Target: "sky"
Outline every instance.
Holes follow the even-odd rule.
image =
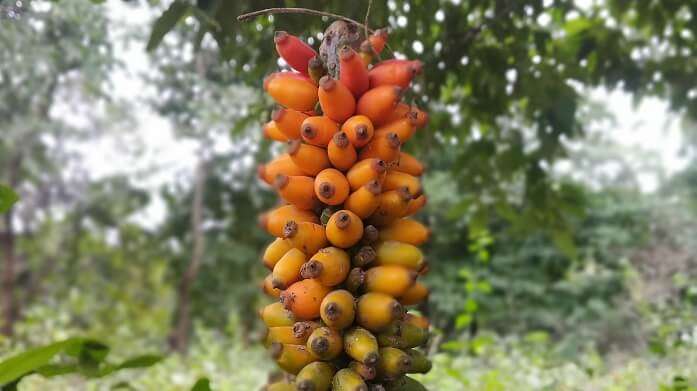
[[[144,187],[155,194],[161,186],[191,176],[196,162],[196,146],[194,142],[175,138],[170,123],[156,113],[145,103],[145,99],[155,97],[155,91],[143,82],[142,75],[153,70],[144,49],[144,42],[140,40],[129,42],[123,38],[130,32],[139,31],[145,33],[149,31],[155,11],[145,4],[136,7],[124,5],[121,1],[106,2],[113,26],[112,30],[115,35],[114,48],[117,57],[124,65],[112,74],[113,93],[117,96],[134,103],[136,123],[134,131],[125,136],[103,138],[98,145],[85,145],[82,149],[93,176],[98,178],[120,173],[138,174],[136,184]],[[594,100],[603,102],[607,109],[615,115],[617,121],[613,128],[597,130],[606,133],[610,139],[632,150],[640,150],[657,155],[667,175],[684,167],[686,162],[679,154],[682,139],[679,120],[669,113],[666,103],[654,98],[644,99],[638,107],[634,106],[629,95],[621,92],[598,89],[588,93]],[[146,226],[156,226],[165,215],[164,203],[156,196],[145,212],[134,218]],[[651,192],[658,184],[658,179],[654,173],[641,171],[642,162],[638,161],[636,165],[642,190]],[[138,156],[137,160],[124,161],[121,145],[125,142],[135,142],[142,143],[144,154]]]

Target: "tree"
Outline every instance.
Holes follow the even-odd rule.
[[[36,229],[42,213],[51,213],[58,207],[78,198],[83,173],[69,168],[75,167],[76,157],[66,147],[71,141],[89,134],[99,111],[94,105],[80,126],[57,118],[56,110],[71,110],[76,107],[66,103],[68,95],[80,90],[80,96],[69,96],[75,103],[103,98],[107,71],[114,65],[111,50],[107,40],[107,29],[102,14],[90,5],[74,1],[62,2],[60,6],[32,0],[20,3],[9,11],[1,10],[5,15],[0,32],[0,55],[3,59],[0,69],[0,109],[3,133],[0,137],[0,165],[3,169],[0,180],[15,189],[22,196],[22,201],[3,216],[2,245],[3,250],[2,281],[3,333],[12,335],[13,325],[20,309],[15,287],[17,273],[23,271],[22,258],[16,249],[18,235],[25,235]]]

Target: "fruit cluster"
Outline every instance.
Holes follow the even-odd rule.
[[[426,202],[420,179],[424,167],[417,159],[400,149],[428,121],[427,114],[416,107],[400,102],[413,77],[421,72],[421,62],[392,59],[372,64],[373,58],[383,50],[387,36],[385,30],[377,30],[356,49],[346,44],[335,47],[339,66],[326,67],[327,59],[300,39],[285,32],[277,32],[274,40],[278,53],[295,72],[277,72],[264,79],[264,89],[280,107],[272,112],[272,120],[264,126],[265,138],[287,143],[287,152],[259,167],[259,177],[278,192],[282,205],[262,215],[259,222],[267,232],[276,237],[263,253],[263,263],[271,271],[263,283],[264,292],[280,301],[264,306],[260,315],[268,328],[266,343],[278,365],[290,375],[267,386],[267,390],[325,391],[424,390],[423,386],[405,374],[428,372],[432,366],[424,353],[416,349],[426,343],[429,335],[428,319],[406,309],[427,299],[428,289],[416,278],[428,270],[419,247],[428,239],[430,230],[419,222],[408,217],[419,211]]]

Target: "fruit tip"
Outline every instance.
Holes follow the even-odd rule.
[[[274,34],[274,43],[277,44],[281,44],[286,41],[288,40],[289,34],[285,31],[275,31]]]

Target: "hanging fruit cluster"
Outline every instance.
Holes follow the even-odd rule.
[[[286,152],[259,168],[259,177],[278,192],[283,205],[261,215],[260,223],[267,232],[276,237],[263,253],[263,263],[271,271],[264,281],[264,292],[279,301],[262,308],[261,316],[268,329],[266,342],[276,363],[290,375],[267,386],[267,390],[325,391],[424,390],[423,386],[405,374],[428,372],[432,364],[419,348],[426,343],[429,333],[429,320],[406,309],[425,300],[429,291],[417,278],[428,270],[419,247],[429,238],[429,229],[410,217],[421,209],[426,201],[420,179],[424,167],[417,159],[400,149],[427,121],[427,114],[416,107],[400,102],[413,77],[421,72],[421,62],[393,59],[371,64],[385,46],[387,32],[379,30],[357,45],[341,39],[341,34],[333,34],[329,27],[319,54],[300,39],[285,32],[277,32],[274,40],[278,53],[295,72],[277,72],[264,79],[264,89],[279,105],[264,128],[265,138],[287,143]]]

